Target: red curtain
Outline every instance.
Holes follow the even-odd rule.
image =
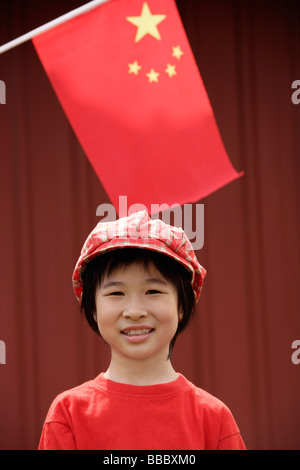
[[[300,106],[292,102],[292,82],[300,79],[300,5],[298,0],[251,0],[245,1],[177,0],[177,4],[216,116],[220,131],[234,167],[245,172],[243,177],[204,199],[205,215],[204,247],[198,251],[199,259],[208,272],[194,322],[175,345],[173,366],[197,385],[220,398],[232,409],[248,449],[300,449],[299,365],[292,363],[292,342],[300,339],[299,290],[300,230],[298,179],[300,174]],[[109,350],[88,327],[81,316],[71,286],[71,275],[84,240],[99,219],[95,212],[99,205],[110,202],[74,135],[30,42],[0,56],[0,80],[5,82],[6,104],[0,104],[1,297],[0,338],[5,344],[7,364],[0,364],[0,449],[36,449],[46,411],[56,394],[93,377],[108,366]],[[29,2],[2,0],[0,21],[0,44],[4,43],[86,2],[80,1]]]

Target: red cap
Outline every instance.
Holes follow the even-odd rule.
[[[192,274],[192,279],[191,281],[196,301],[199,299],[206,271],[199,263],[194,252],[192,245],[182,228],[175,227],[167,224],[159,219],[152,220],[146,211],[140,211],[111,222],[100,222],[89,235],[82,248],[81,253],[74,270],[72,279],[74,292],[77,299],[81,304],[83,288],[81,274],[83,269],[93,258],[109,251],[129,247],[136,247],[156,251],[166,255],[176,260],[188,269]]]

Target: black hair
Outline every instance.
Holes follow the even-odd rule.
[[[82,273],[83,293],[82,297],[81,310],[84,314],[91,328],[101,337],[96,319],[95,321],[96,305],[95,300],[96,290],[101,284],[105,276],[111,275],[113,271],[120,267],[125,267],[134,263],[138,263],[147,269],[152,262],[161,275],[175,286],[178,294],[178,309],[184,314],[179,321],[177,330],[170,343],[168,357],[170,359],[177,336],[186,328],[190,321],[194,312],[195,302],[195,298],[191,283],[192,273],[180,263],[172,258],[162,253],[153,250],[127,247],[109,251],[94,258],[87,264]]]

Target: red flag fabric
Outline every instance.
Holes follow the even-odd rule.
[[[209,100],[176,7],[174,0],[111,0],[95,9],[35,37],[33,43],[64,110],[84,150],[113,204],[118,207],[119,196],[127,195],[127,204],[143,203],[151,214],[151,204],[182,204],[199,200],[238,177],[227,155],[220,136]]]

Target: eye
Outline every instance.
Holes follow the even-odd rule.
[[[159,294],[162,292],[154,289],[151,289],[147,291],[146,294],[147,295]]]
[[[124,295],[124,293],[120,291],[116,291],[112,292],[106,295],[111,296],[119,296]]]

